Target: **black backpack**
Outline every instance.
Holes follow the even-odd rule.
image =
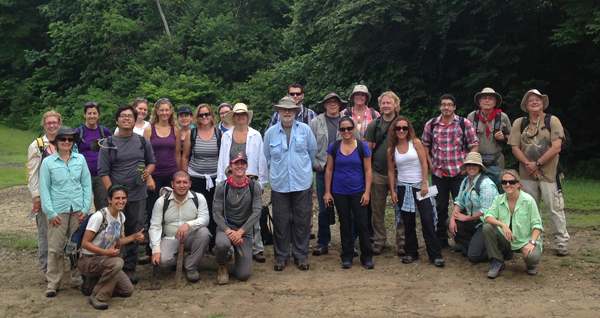
[[[561,146],[561,150],[559,153],[559,161],[557,167],[557,176],[562,173],[566,164],[566,155],[570,150],[572,144],[572,140],[570,134],[567,129],[563,125],[564,134],[565,136],[564,141]],[[554,115],[549,114],[545,114],[544,122],[545,126],[544,128],[548,130],[551,135],[551,129],[550,125],[551,117]],[[521,135],[525,129],[529,124],[529,118],[530,117],[526,116],[522,118],[521,127]],[[518,167],[518,161],[517,164]]]
[[[163,207],[163,222],[164,220],[164,215],[166,212],[170,204],[170,200],[168,200],[169,195],[173,192],[171,191],[166,193],[165,193],[163,197],[164,198]],[[190,191],[192,194],[193,195],[192,200],[195,205],[196,209],[198,209],[199,203],[198,197],[196,193],[196,192],[190,190]]]
[[[487,172],[481,171],[481,176],[474,185],[474,189],[479,196],[480,194],[480,188],[481,184],[485,178],[489,178],[495,185],[499,194],[503,194],[504,191],[501,185],[501,176],[504,170],[496,166],[487,167]]]
[[[494,135],[498,132],[500,131],[501,125],[501,120],[502,112],[501,112],[496,115],[495,120],[493,133]],[[475,112],[474,116],[474,120],[473,124],[477,134],[478,133],[479,133],[478,125],[480,120],[478,114],[477,116],[477,112]],[[494,138],[498,143],[504,144],[504,141],[501,141]],[[464,127],[463,130],[464,132]]]
[[[80,125],[80,126],[76,128],[79,130],[79,138],[78,145],[84,142],[84,125]],[[101,125],[98,125],[98,127],[100,131],[101,138],[104,139],[105,137],[105,127]]]
[[[195,127],[191,129],[190,134],[190,152],[188,160],[189,158],[190,160],[195,153],[195,142],[198,135],[197,128],[198,127]],[[218,127],[214,127],[214,134],[216,138],[217,141],[218,153],[220,153],[221,143],[221,132],[219,128]]]
[[[263,204],[259,223],[260,221],[261,234],[263,245],[273,245],[273,219],[270,213],[269,208],[270,203],[264,206]]]
[[[378,149],[384,141],[388,136],[389,132],[389,129],[385,131],[382,131],[381,128],[382,116],[381,116],[376,119],[375,136],[375,146],[374,146],[372,151],[372,155],[376,153]],[[396,119],[398,116],[397,114],[392,121]]]

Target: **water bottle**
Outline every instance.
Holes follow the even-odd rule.
[[[142,179],[142,175],[145,168],[145,162],[144,160],[140,160],[137,166],[137,171],[136,184],[139,185],[143,185],[144,183],[144,181]]]
[[[38,207],[34,206],[31,211],[28,215],[28,218],[31,220],[35,220],[37,215],[37,213],[41,212],[41,209]]]
[[[330,225],[334,225],[335,223],[335,217],[334,202],[331,200],[330,200],[327,207],[326,208],[328,223]]]

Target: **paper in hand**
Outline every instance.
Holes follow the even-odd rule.
[[[419,201],[420,201],[424,199],[432,197],[437,195],[438,193],[438,191],[437,186],[433,185],[435,186],[428,187],[428,192],[425,196],[421,196],[420,190],[419,192],[418,190],[416,196]]]

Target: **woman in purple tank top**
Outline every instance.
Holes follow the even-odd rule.
[[[179,170],[181,156],[180,147],[180,130],[176,124],[173,106],[169,100],[165,98],[161,98],[156,102],[155,106],[152,110],[150,121],[150,126],[145,128],[144,135],[150,142],[152,146],[156,160],[155,170],[148,179],[148,196],[146,202],[146,207],[147,215],[144,224],[144,229],[148,230],[154,205],[159,196],[161,187],[170,186],[173,174]],[[149,263],[151,259],[152,252],[149,243],[146,247],[146,256],[141,257],[138,262],[143,265]]]

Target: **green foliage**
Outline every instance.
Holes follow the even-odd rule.
[[[600,204],[600,181],[597,179],[593,180],[587,179],[563,179],[561,184],[563,188],[563,195],[565,202],[565,206],[570,209],[586,211],[587,210],[599,210]]]

